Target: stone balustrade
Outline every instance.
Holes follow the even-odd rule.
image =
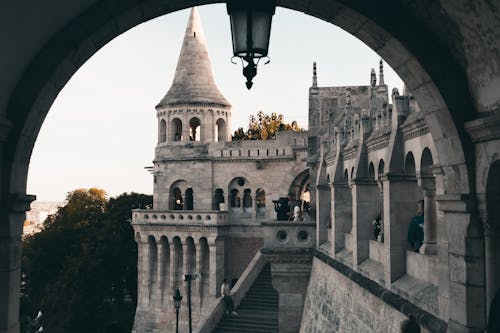
[[[229,223],[228,212],[224,211],[199,210],[187,211],[170,210],[166,211],[154,210],[132,210],[132,218],[133,224],[154,224],[193,225],[226,225]]]

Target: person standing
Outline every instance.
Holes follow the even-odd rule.
[[[418,252],[423,243],[424,235],[424,202],[425,201],[421,200],[417,202],[417,210],[416,214],[412,219],[409,225],[407,239],[410,246],[413,251]]]
[[[226,278],[225,278],[221,287],[221,294],[226,307],[226,314],[237,315],[238,315],[234,310],[234,306],[230,292],[230,289],[229,284]]]

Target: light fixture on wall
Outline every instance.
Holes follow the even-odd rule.
[[[269,63],[268,51],[272,18],[275,12],[276,4],[276,0],[227,0],[227,11],[230,17],[233,49],[233,58],[237,57],[241,59],[243,67],[243,74],[247,79],[246,86],[249,90],[253,85],[252,80],[257,74],[257,67],[259,62],[263,57],[268,59],[265,64]]]

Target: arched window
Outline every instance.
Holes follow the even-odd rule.
[[[192,188],[187,188],[185,194],[185,210],[193,210],[193,192]]]
[[[433,160],[431,150],[430,152],[429,148],[425,148],[422,153],[421,159],[421,163],[420,170],[423,171],[430,172],[431,168],[433,164]]]
[[[200,141],[201,137],[201,122],[199,118],[195,117],[194,117],[190,119],[189,123],[190,135],[189,140],[192,141]]]
[[[171,129],[170,133],[171,141],[181,141],[182,139],[182,121],[178,118],[174,118],[171,123]]]
[[[244,190],[243,201],[243,208],[247,209],[245,210],[251,209],[253,205],[253,201],[251,195],[251,190],[247,188],[247,189]]]
[[[345,169],[344,174],[344,182],[346,185],[349,181],[349,178],[348,171],[349,170]]]
[[[166,141],[166,122],[163,118],[160,122],[159,127],[159,142],[162,143]]]
[[[379,162],[378,169],[378,173],[377,178],[380,179],[381,175],[384,174],[385,170],[385,163],[382,158]]]
[[[412,176],[416,175],[415,174],[415,161],[412,152],[408,152],[408,153],[405,160],[405,166],[404,164],[405,170],[405,174]]]
[[[172,189],[171,196],[171,209],[176,210],[183,210],[184,205],[184,201],[182,197],[182,193],[180,189],[177,187],[176,187]]]
[[[239,191],[236,189],[232,189],[230,193],[230,207],[234,208],[238,208],[241,207],[241,201]]]
[[[221,207],[221,204],[225,204],[223,203],[225,202],[224,197],[224,191],[221,189],[219,188],[215,190],[214,199],[214,207],[212,207],[216,210],[225,210],[225,207]],[[222,205],[223,206],[225,205]]]
[[[219,118],[216,123],[216,127],[215,125],[216,131],[216,137],[217,141],[225,141],[227,140],[226,125],[225,120],[221,118]]]
[[[375,179],[375,171],[373,162],[370,162],[368,172],[368,179],[373,180]]]
[[[255,198],[257,211],[260,208],[265,208],[266,204],[265,200],[266,200],[265,194],[265,190],[260,188],[256,190]]]

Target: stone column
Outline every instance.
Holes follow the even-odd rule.
[[[437,221],[435,202],[435,190],[424,190],[424,241],[422,246],[420,249],[420,253],[430,255],[435,255],[437,252]]]
[[[148,277],[147,272],[148,266],[147,262],[148,258],[148,252],[147,248],[148,246],[147,237],[146,240],[137,239],[138,255],[138,268],[137,266],[138,274],[138,288],[137,303],[138,308],[144,309],[147,308],[149,295],[148,286]]]
[[[205,278],[202,274],[204,250],[201,242],[199,238],[195,244],[196,247],[197,245],[196,258],[196,264],[198,276],[196,280],[196,287],[198,302],[200,313],[203,306],[203,282]]]
[[[327,227],[331,224],[330,217],[331,195],[329,185],[327,184],[321,184],[316,186],[316,230],[317,236],[316,238],[317,242],[316,246],[318,247],[322,244],[328,240]]]
[[[19,303],[21,272],[21,238],[25,216],[25,212],[30,209],[30,203],[35,200],[35,196],[18,195],[4,199],[0,201],[0,333],[18,333],[20,328],[19,325]]]
[[[271,262],[272,284],[279,294],[279,333],[297,333],[300,329],[304,303],[306,296],[312,265],[312,255],[305,253],[281,253],[277,254],[265,254],[266,259]]]
[[[331,186],[331,197],[332,202],[331,207],[332,231],[332,252],[333,254],[345,248],[345,233],[351,232],[352,222],[352,199],[351,190],[348,184],[342,183],[338,184],[334,182]]]
[[[373,227],[372,222],[380,212],[379,200],[379,190],[375,181],[373,180],[362,180],[356,179],[352,181],[352,228],[353,250],[353,269],[357,270],[358,265],[363,261],[369,257],[369,240],[373,238]]]
[[[160,239],[160,241],[158,244],[158,276],[157,281],[158,279],[159,300],[159,304],[161,308],[165,308],[169,301],[168,297],[169,293],[167,287],[170,277],[165,272],[169,269],[166,267],[167,263],[167,259],[165,256],[166,251],[165,247],[169,247],[170,246]]]
[[[421,193],[416,181],[415,177],[409,177],[402,175],[392,174],[388,173],[381,176],[384,190],[383,194],[384,212],[384,251],[386,260],[384,264],[385,279],[386,285],[389,289],[392,281],[396,280],[406,272],[406,249],[408,248],[407,239],[408,226],[412,218],[416,213],[417,199]]]
[[[208,292],[209,297],[220,297],[220,287],[223,281],[225,273],[225,268],[224,263],[225,259],[224,252],[224,240],[221,238],[210,237],[208,240],[209,251],[210,265],[210,280],[209,284],[210,288],[209,293]]]

